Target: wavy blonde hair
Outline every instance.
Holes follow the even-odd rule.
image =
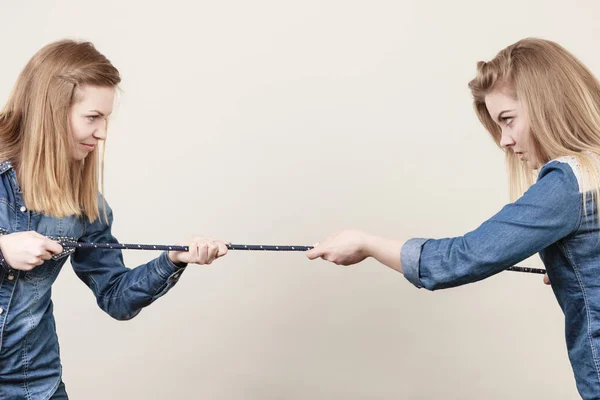
[[[476,76],[469,84],[478,118],[500,148],[501,129],[493,120],[486,107],[485,98],[492,91],[508,89],[525,108],[531,131],[532,149],[540,163],[533,171],[518,159],[512,151],[505,149],[510,186],[510,196],[513,201],[523,194],[534,182],[536,173],[543,164],[562,156],[574,156],[581,166],[584,195],[589,191],[595,192],[596,199],[600,198],[600,172],[598,166],[600,155],[600,84],[593,74],[572,54],[555,42],[536,38],[525,38],[503,49],[490,62],[478,61]]]
[[[121,80],[119,72],[104,55],[98,52],[92,43],[69,40],[61,40],[47,45],[39,50],[29,61],[21,72],[10,96],[0,115],[0,160],[10,160],[15,168],[26,206],[30,209],[57,217],[85,214],[92,222],[99,217],[98,194],[98,176],[100,171],[103,189],[103,156],[96,147],[83,161],[73,161],[70,156],[73,143],[68,114],[71,107],[77,100],[76,90],[83,85],[107,87],[117,87]]]

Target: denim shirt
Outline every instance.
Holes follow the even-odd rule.
[[[598,214],[592,192],[587,193],[585,208],[583,202],[581,168],[573,157],[562,157],[545,164],[540,171],[536,182],[516,201],[507,205],[473,231],[459,237],[437,239],[413,238],[406,242],[401,251],[401,261],[404,275],[415,287],[435,290],[453,287],[478,281],[491,276],[539,252],[548,274],[552,288],[565,317],[565,335],[568,354],[574,374],[578,391],[583,399],[600,399],[600,234]]]
[[[29,272],[15,270],[4,263],[0,267],[0,400],[33,399],[50,399],[61,383],[61,365],[51,297],[51,286],[69,256],[76,275],[94,292],[98,306],[116,320],[127,320],[133,318],[145,307],[163,295],[175,285],[184,269],[171,263],[166,251],[155,259],[134,269],[125,268],[121,250],[107,249],[66,249],[62,252]],[[84,217],[56,218],[26,210],[14,170],[9,162],[2,162],[0,166],[0,235],[32,230],[56,240],[110,243],[118,242],[111,233],[112,221],[112,212],[107,205],[108,225],[102,215],[92,224]],[[99,195],[100,206],[102,201]]]

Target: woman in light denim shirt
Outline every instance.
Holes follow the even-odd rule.
[[[116,86],[120,83],[119,71],[90,43],[65,40],[47,45],[35,54],[20,74],[10,98],[0,115],[0,288],[0,399],[66,399],[67,395],[63,381],[51,296],[51,286],[69,255],[76,274],[93,291],[99,306],[111,316],[120,320],[130,319],[173,287],[189,263],[208,264],[227,253],[226,242],[197,237],[180,242],[190,247],[189,252],[166,252],[145,264],[132,269],[125,267],[120,249],[62,249],[58,241],[76,241],[110,243],[118,242],[111,232],[113,218],[111,209],[99,192],[100,154],[98,147],[106,138],[108,119],[112,112]]]
[[[598,203],[600,184],[600,84],[588,69],[570,53],[554,42],[527,37],[501,50],[491,62],[478,62],[476,77],[469,83],[477,115],[496,143],[505,151],[511,185],[511,202],[476,229],[462,236],[442,239],[418,238],[402,241],[381,238],[358,231],[343,231],[328,238],[306,254],[309,259],[321,258],[341,265],[352,265],[370,257],[402,273],[415,287],[433,290],[453,287],[478,281],[491,276],[539,252],[558,302],[564,314],[566,343],[578,390],[583,399],[600,399],[600,233],[598,219]]]

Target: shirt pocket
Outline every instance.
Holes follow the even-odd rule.
[[[53,217],[41,216],[38,222],[36,231],[50,239],[59,242],[77,242],[82,235],[83,231],[83,225],[80,219],[76,217],[54,218]],[[30,281],[40,282],[50,279],[54,280],[60,268],[64,263],[69,255],[75,252],[76,248],[70,248],[64,247],[61,253],[53,255],[51,259],[29,271],[25,274],[25,278]]]
[[[67,257],[75,251],[75,248],[67,248],[63,247],[63,251],[61,253],[53,255],[51,259],[46,261],[42,264],[25,273],[25,278],[30,281],[35,281],[37,282],[46,280],[56,275],[57,271],[64,263]],[[71,237],[46,236],[50,239],[60,242],[76,242],[79,238]]]

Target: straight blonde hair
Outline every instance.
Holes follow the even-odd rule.
[[[98,148],[94,149],[83,161],[73,161],[70,156],[73,143],[68,114],[71,107],[77,100],[76,90],[83,85],[107,87],[117,87],[121,80],[119,72],[104,55],[98,52],[92,43],[69,40],[61,40],[47,45],[39,50],[29,61],[21,72],[6,105],[0,113],[0,160],[10,160],[15,167],[25,204],[30,209],[59,218],[67,216],[85,214],[91,222],[99,218],[98,192],[98,176],[100,171],[103,190],[103,164],[104,154],[98,154]]]
[[[505,149],[510,186],[510,196],[513,201],[522,195],[534,182],[536,171],[547,162],[562,156],[572,156],[580,163],[582,179],[584,211],[587,192],[592,191],[596,200],[600,197],[600,173],[599,169],[600,149],[600,84],[593,74],[572,54],[555,42],[536,38],[525,38],[503,49],[489,62],[477,62],[477,75],[469,84],[478,118],[500,148],[501,130],[489,114],[485,102],[486,95],[495,90],[508,90],[524,105],[529,121],[533,151],[541,163],[533,171],[520,161],[512,151]]]

